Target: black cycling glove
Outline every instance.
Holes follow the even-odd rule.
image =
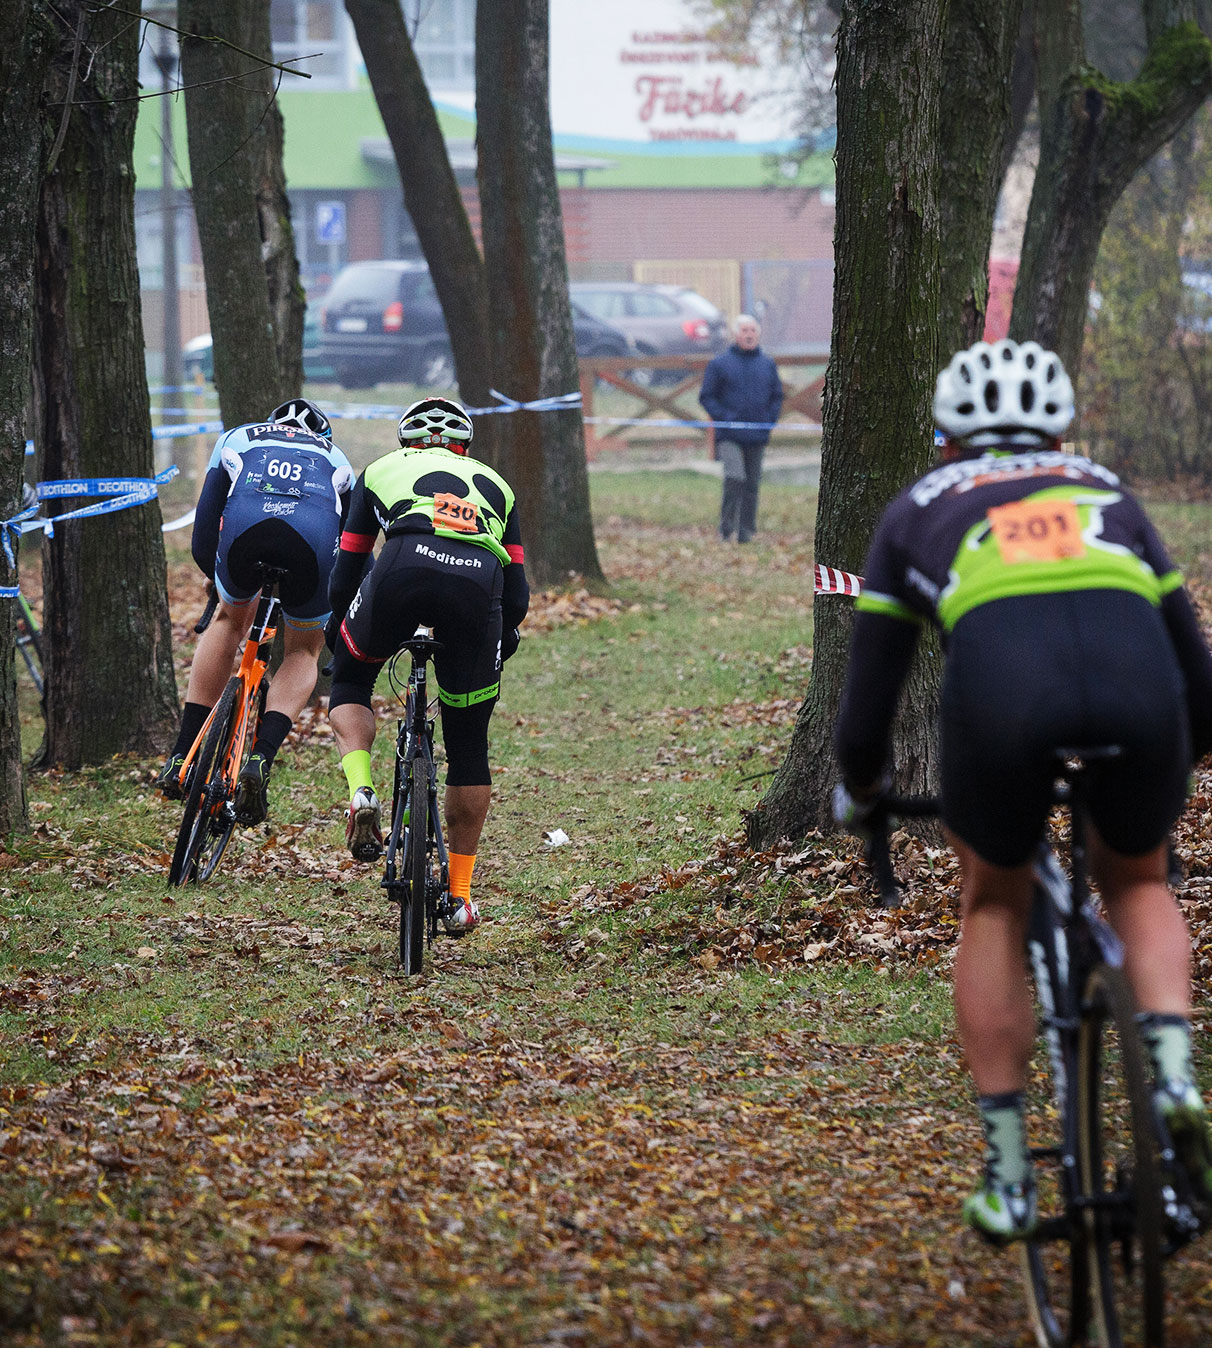
[[[517,650],[520,643],[520,633],[517,627],[502,632],[501,643],[501,657],[503,662],[511,657]]]

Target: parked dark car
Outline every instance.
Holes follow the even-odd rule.
[[[334,370],[320,358],[318,351],[319,334],[317,321],[310,308],[305,316],[302,350],[305,380],[322,382],[334,380]],[[206,382],[213,382],[213,340],[208,332],[192,339],[182,347],[182,360],[185,377],[191,380],[200,378]]]
[[[347,388],[362,388],[388,381],[413,383],[428,389],[445,389],[454,384],[455,373],[445,322],[426,262],[414,260],[381,260],[350,264],[339,273],[321,306],[320,356],[334,368],[338,381]],[[573,320],[578,356],[627,356],[635,349],[623,332],[573,304]]]
[[[442,310],[426,264],[417,260],[378,260],[350,264],[339,272],[321,305],[320,350],[323,358],[333,366],[338,381],[346,388],[367,388],[384,381],[407,382],[438,389],[449,388],[454,383],[454,366]]]
[[[639,353],[655,355],[712,355],[728,346],[728,325],[725,316],[712,302],[688,287],[673,285],[651,285],[632,282],[574,282],[570,288],[573,300],[598,318],[618,328],[633,341]],[[677,372],[658,371],[654,373],[673,379],[678,378]]]
[[[617,327],[600,319],[573,301],[571,307],[577,355],[581,358],[602,357],[623,357],[635,354],[635,344]]]

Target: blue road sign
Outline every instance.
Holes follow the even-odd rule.
[[[343,244],[346,239],[346,204],[342,201],[322,201],[315,204],[315,236],[318,244]]]

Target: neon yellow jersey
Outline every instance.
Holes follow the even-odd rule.
[[[369,465],[362,479],[378,525],[388,537],[409,532],[428,533],[481,546],[493,553],[504,566],[512,559],[502,542],[515,501],[513,490],[501,475],[481,461],[442,450],[401,448]]]

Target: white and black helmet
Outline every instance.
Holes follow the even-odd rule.
[[[280,405],[269,414],[268,421],[272,423],[294,425],[311,433],[331,440],[332,430],[330,421],[317,405],[303,398],[296,398]]]
[[[458,454],[466,454],[473,437],[473,425],[463,407],[453,400],[439,397],[421,399],[409,406],[402,415],[398,424],[398,440],[402,447],[417,447],[434,446],[447,448]]]
[[[981,341],[954,356],[947,367],[938,374],[933,408],[935,423],[948,437],[976,445],[1016,439],[1025,431],[1033,437],[1052,438],[1061,435],[1075,414],[1073,387],[1059,357],[1032,340],[1021,344],[1005,339],[992,344]]]

